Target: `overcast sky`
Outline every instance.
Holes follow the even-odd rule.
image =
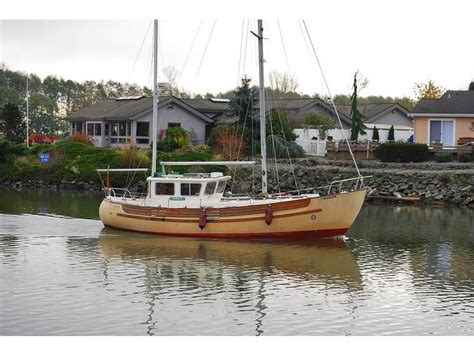
[[[301,28],[301,17],[305,19],[333,94],[350,94],[353,74],[357,69],[368,78],[369,84],[361,95],[412,96],[414,83],[431,79],[448,89],[466,89],[470,81],[474,79],[474,31],[472,27],[472,10],[468,2],[453,0],[449,2],[382,2],[348,2],[332,1],[283,14],[277,11],[264,20],[266,71],[293,72],[299,83],[298,91],[309,94],[326,94],[322,79]],[[50,74],[77,81],[92,80],[107,80],[128,81],[151,86],[151,66],[152,28],[150,20],[28,20],[8,19],[0,22],[0,60],[11,69],[38,74],[42,78]],[[160,43],[159,66],[172,65],[179,71],[178,86],[195,93],[216,93],[234,88],[243,74],[248,74],[257,84],[257,40],[248,31],[256,31],[256,20],[241,20],[250,16],[231,18],[212,13],[216,18],[192,16],[188,10],[186,17],[170,18],[167,11],[165,20],[160,20]],[[146,11],[142,11],[143,18],[150,16]],[[160,72],[160,82],[165,80]],[[137,18],[137,12],[130,16]]]

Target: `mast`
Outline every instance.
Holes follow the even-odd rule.
[[[29,76],[27,73],[26,84],[26,146],[29,147]]]
[[[262,188],[262,193],[267,196],[267,176],[266,153],[266,134],[265,113],[264,74],[264,68],[263,45],[263,28],[262,21],[260,18],[257,23],[258,23],[258,40],[259,62],[259,102],[260,124],[261,158],[262,156],[261,166]]]
[[[159,94],[158,90],[159,90],[157,83],[157,74],[158,60],[157,62],[158,54],[158,20],[154,20],[153,50],[153,69],[154,73],[153,80],[153,105],[152,128],[152,168],[151,175],[154,176],[156,172],[156,152],[157,146],[156,142],[157,130],[157,110]]]

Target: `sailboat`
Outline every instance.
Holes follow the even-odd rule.
[[[225,238],[315,238],[341,236],[350,228],[357,216],[364,202],[367,190],[364,184],[364,179],[357,168],[358,176],[354,178],[334,181],[328,186],[325,195],[314,193],[292,195],[278,194],[268,195],[266,151],[263,38],[263,29],[262,20],[258,20],[258,34],[259,62],[259,89],[261,164],[261,193],[257,196],[245,196],[233,197],[225,194],[226,185],[233,177],[224,175],[220,172],[202,173],[182,173],[166,172],[166,166],[193,165],[224,165],[228,166],[243,165],[254,165],[255,161],[199,162],[160,162],[161,171],[157,173],[156,160],[157,115],[158,92],[157,79],[157,47],[158,21],[154,20],[154,65],[152,166],[150,175],[146,180],[147,192],[145,196],[134,196],[129,190],[110,188],[107,177],[106,195],[100,205],[99,214],[104,225],[120,229],[169,236]],[[98,169],[99,172],[123,171],[125,169]],[[143,169],[126,169],[138,171]]]

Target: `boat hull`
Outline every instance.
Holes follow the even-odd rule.
[[[99,213],[101,219],[105,226],[166,236],[229,238],[318,238],[344,235],[351,226],[360,211],[366,195],[366,189],[351,192],[321,197],[304,197],[291,201],[279,202],[272,201],[267,204],[256,206],[213,208],[206,209],[205,223],[203,223],[202,209],[184,208],[177,209],[144,207],[115,202],[106,198],[101,203]],[[271,218],[268,218],[268,208],[271,208]]]

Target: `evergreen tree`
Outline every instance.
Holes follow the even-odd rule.
[[[21,143],[25,140],[26,136],[26,125],[24,121],[21,113],[17,105],[11,103],[7,103],[0,112],[0,132],[2,132],[6,139],[12,142],[17,143]]]
[[[380,141],[378,140],[380,140],[379,136],[379,132],[376,126],[375,125],[373,129],[373,133],[372,140]]]
[[[393,142],[395,141],[395,137],[394,126],[392,125],[389,130],[388,135],[388,140],[389,142]]]
[[[230,100],[229,107],[230,108],[229,113],[239,117],[239,124],[244,125],[247,127],[252,127],[253,122],[256,116],[257,109],[258,99],[257,91],[255,87],[250,87],[251,78],[245,77],[241,79],[242,85],[235,90],[233,96]]]
[[[352,119],[351,132],[351,141],[357,141],[359,134],[367,134],[364,130],[366,128],[362,121],[362,115],[358,109],[357,104],[357,93],[358,89],[357,84],[357,76],[358,72],[354,73],[353,93],[351,99],[351,110],[350,115]]]

